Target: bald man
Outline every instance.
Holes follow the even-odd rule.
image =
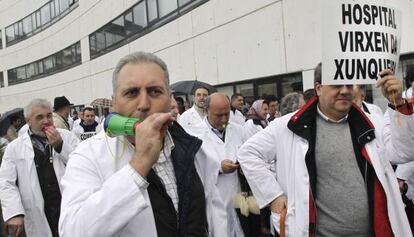
[[[237,173],[238,164],[236,158],[237,150],[242,144],[242,126],[235,123],[229,122],[230,110],[230,101],[226,95],[219,93],[214,93],[207,97],[205,102],[207,115],[202,122],[193,127],[189,133],[200,138],[208,151],[206,159],[214,159],[217,163],[220,169],[217,173],[217,186],[222,199],[225,204],[227,212],[228,228],[228,232],[227,236],[236,237],[244,236],[242,229],[233,204],[233,197],[241,190]]]

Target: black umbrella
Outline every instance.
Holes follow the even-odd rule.
[[[0,136],[4,136],[7,132],[8,129],[10,125],[10,118],[14,116],[16,116],[20,117],[24,122],[23,108],[15,108],[15,109],[5,112],[0,118]]]
[[[209,92],[209,94],[216,92],[217,92],[217,89],[213,86],[207,83],[196,80],[189,80],[187,81],[181,81],[171,84],[170,87],[173,92],[179,94],[192,94],[194,90],[195,89],[201,87],[206,88]]]

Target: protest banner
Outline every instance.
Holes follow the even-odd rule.
[[[401,14],[398,10],[384,4],[380,1],[364,0],[343,0],[337,1],[327,0],[323,0],[322,27],[322,85],[329,85],[358,84],[375,84],[378,78],[379,72],[387,68],[395,69],[398,65],[401,37]]]

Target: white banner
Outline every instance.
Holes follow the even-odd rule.
[[[378,77],[379,72],[387,68],[395,69],[398,65],[401,37],[401,12],[391,7],[384,5],[383,1],[361,0],[323,0],[322,37],[322,85],[329,85],[360,84],[375,84]]]

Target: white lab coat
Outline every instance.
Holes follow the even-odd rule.
[[[38,178],[34,160],[34,151],[29,134],[25,133],[9,144],[6,149],[0,171],[0,197],[3,213],[3,217],[6,221],[17,215],[24,215],[25,232],[28,237],[51,237],[52,235],[44,211],[44,201]],[[61,153],[54,152],[53,159],[53,165],[58,182],[61,190],[60,180],[64,174],[69,155],[75,148],[78,145],[79,141],[74,134],[66,130],[57,128],[60,133],[63,141]]]
[[[207,151],[206,155],[209,156],[202,159],[211,159],[220,167],[221,175],[217,171],[216,175],[217,181],[216,181],[219,192],[227,210],[228,230],[227,236],[244,236],[242,228],[233,204],[233,199],[236,193],[240,192],[240,186],[237,171],[227,174],[222,173],[221,164],[221,160],[228,159],[237,162],[236,154],[239,147],[243,144],[242,137],[242,128],[240,125],[230,122],[227,126],[225,132],[225,143],[213,132],[208,124],[207,116],[202,122],[192,127],[192,129],[189,133],[199,138],[203,141],[203,145]]]
[[[119,137],[113,138],[108,137],[102,131],[95,136],[82,142],[79,146],[71,155],[71,159],[68,164],[67,171],[62,180],[63,190],[59,231],[61,237],[87,237],[91,236],[108,237],[120,236],[125,237],[156,237],[157,233],[153,214],[147,190],[138,186],[134,178],[135,172],[129,163],[134,153],[134,148],[126,141]],[[216,237],[224,236],[227,224],[224,206],[213,183],[214,179],[212,174],[219,171],[217,165],[210,161],[199,159],[200,154],[204,154],[201,147],[195,158],[196,167],[204,186],[206,199],[207,213],[210,235]]]
[[[407,184],[408,185],[408,189],[406,195],[410,200],[414,202],[414,161],[412,162],[411,162],[399,165],[398,166],[396,170],[396,174],[397,178],[404,180]]]
[[[246,118],[244,116],[240,111],[236,109],[233,113],[233,111],[230,111],[229,123],[230,122],[235,123],[241,125],[242,127],[245,123]]]
[[[310,188],[309,177],[305,161],[305,156],[309,146],[307,140],[293,133],[287,126],[293,114],[291,113],[275,120],[262,131],[250,138],[239,150],[238,159],[255,197],[260,207],[266,206],[277,197],[283,194],[287,196],[288,202],[286,221],[286,236],[309,236],[309,192]],[[381,125],[374,122],[376,138],[364,146],[371,160],[373,167],[386,195],[389,220],[395,236],[412,236],[402,201],[396,177],[391,166],[386,157],[390,157],[396,160],[400,159],[392,157],[405,153],[397,153],[393,146],[384,145],[384,141],[389,141],[382,133]],[[409,130],[405,129],[393,130],[393,135],[397,136],[414,133],[414,129]],[[275,228],[279,231],[280,214],[272,213],[272,222]],[[276,160],[276,177],[267,167],[267,161]],[[402,144],[394,140],[395,149],[407,149],[408,144]],[[406,124],[412,116],[401,116],[401,124]],[[390,114],[395,112],[389,109]],[[393,119],[391,123],[395,126]]]
[[[191,127],[196,125],[202,122],[203,120],[203,119],[196,110],[195,105],[189,109],[182,114],[181,115],[179,118],[177,118],[178,123],[187,131],[189,129],[191,129]]]
[[[254,124],[252,119],[250,119],[246,121],[243,127],[243,141],[246,141],[255,134],[260,131],[264,129],[263,128],[261,125]]]

